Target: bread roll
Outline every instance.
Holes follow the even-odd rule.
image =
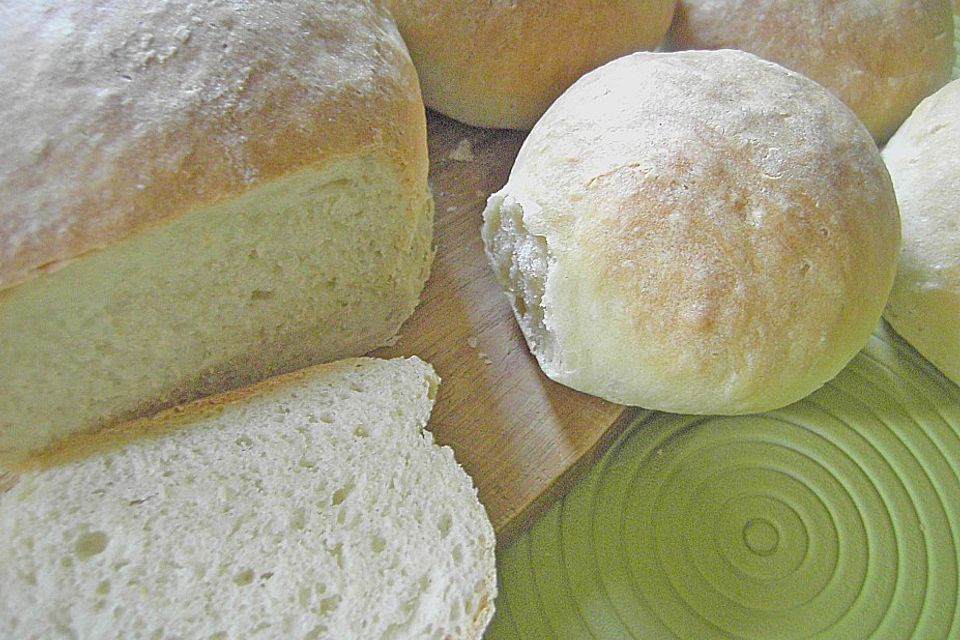
[[[895,187],[903,223],[903,246],[898,273],[884,315],[893,328],[955,383],[960,384],[960,80],[954,80],[932,96],[923,101],[884,148],[883,155]]]
[[[481,2],[466,0],[433,1],[427,0],[388,0],[417,68],[427,106],[467,124],[483,127],[529,129],[558,95],[584,73],[625,53],[657,47],[668,29],[674,8],[674,0],[567,0],[545,3],[532,0]]]
[[[705,414],[739,414],[773,409],[801,398],[834,376],[862,348],[878,320],[893,280],[899,243],[899,223],[895,195],[875,144],[853,113],[822,87],[800,75],[746,53],[727,51],[635,54],[610,63],[578,80],[546,113],[524,142],[506,185],[489,199],[482,228],[486,250],[532,351],[545,373],[556,381],[615,402],[674,412]]]
[[[331,638],[480,638],[493,612],[495,592],[494,533],[469,477],[457,464],[449,448],[436,446],[425,427],[439,381],[429,366],[418,360],[356,359],[318,367],[109,430],[82,442],[88,456],[24,474],[14,488],[0,497],[0,638],[35,640],[55,638]]]
[[[676,49],[706,49],[735,48],[748,51],[802,73],[827,87],[856,112],[878,142],[887,140],[918,103],[949,80],[954,60],[953,14],[950,0],[683,0],[679,0],[676,15],[668,37],[670,47]]]
[[[370,1],[292,0],[194,4],[185,0],[43,2],[0,8],[0,119],[9,124],[0,140],[0,375],[0,465],[6,465],[68,434],[312,363],[363,353],[390,341],[414,307],[428,271],[433,211],[428,187],[425,116],[414,69],[390,16]]]

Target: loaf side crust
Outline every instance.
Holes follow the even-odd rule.
[[[45,0],[0,9],[5,27],[0,33],[0,118],[11,125],[0,142],[0,289],[4,289],[191,210],[236,195],[289,172],[322,163],[332,155],[378,150],[393,158],[404,180],[414,187],[425,184],[427,168],[423,106],[407,51],[389,16],[376,3],[296,0],[213,2],[200,13],[187,0],[62,3]]]

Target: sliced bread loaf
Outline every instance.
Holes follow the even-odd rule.
[[[427,182],[426,122],[415,70],[391,18],[374,0],[251,0],[197,3],[184,0],[43,1],[0,5],[0,121],[14,123],[0,138],[0,461],[3,467],[70,434],[153,412],[278,373],[364,353],[390,342],[413,310],[428,273],[433,213]]]
[[[425,428],[439,381],[427,363],[414,359],[352,359],[301,371],[72,441],[68,459],[47,456],[0,499],[0,637],[7,638],[352,638],[479,638],[492,615],[495,592],[494,533],[469,477],[455,462],[451,449],[435,445]]]

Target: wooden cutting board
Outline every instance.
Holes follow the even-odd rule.
[[[505,183],[525,134],[471,128],[428,112],[431,183],[436,203],[435,245],[437,254],[419,308],[403,327],[396,345],[375,352],[381,356],[417,355],[432,364],[443,380],[429,426],[437,441],[453,448],[457,459],[472,476],[502,544],[509,540],[555,499],[584,466],[577,463],[593,460],[635,416],[637,412],[569,389],[546,379],[528,350],[508,302],[497,283],[483,251],[479,230],[487,197]]]
[[[435,257],[429,281],[421,297],[421,306],[402,328],[399,342],[374,354],[385,357],[417,355],[431,363],[443,380],[429,427],[438,442],[453,447],[457,459],[472,476],[502,544],[508,541],[550,503],[577,473],[578,462],[595,458],[635,416],[633,411],[560,386],[544,377],[527,347],[484,254],[479,229],[486,198],[504,184],[525,135],[515,132],[474,129],[430,112],[428,116],[431,181],[436,203]],[[0,492],[13,483],[13,475],[0,473]]]

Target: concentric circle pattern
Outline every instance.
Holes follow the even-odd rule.
[[[843,639],[960,638],[958,575],[960,568],[960,391],[883,324],[861,354],[835,379],[806,399],[787,408],[762,415],[719,418],[646,413],[624,434],[582,481],[501,556],[498,613],[486,637],[490,640],[509,638],[632,638]]]

